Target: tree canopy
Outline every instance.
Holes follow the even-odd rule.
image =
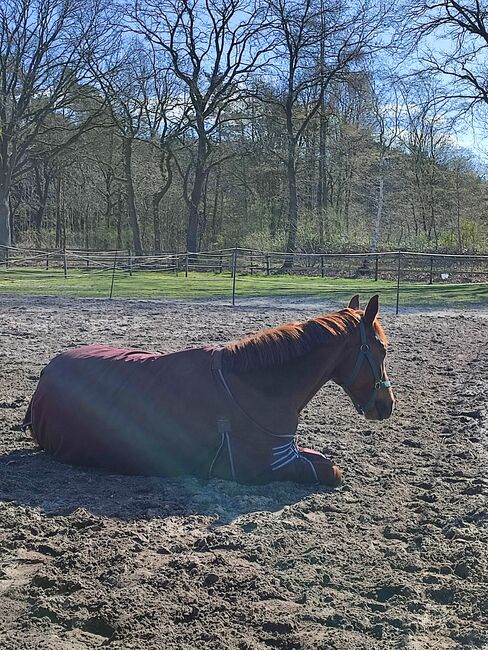
[[[381,0],[305,0],[130,0],[123,6],[95,0],[7,0],[0,6],[0,245],[131,249],[136,253],[217,248],[233,245],[288,251],[380,250],[401,247],[419,250],[486,251],[488,247],[487,185],[480,156],[460,146],[460,131],[485,112],[488,100],[486,8],[478,2],[425,3],[421,0],[382,4]]]

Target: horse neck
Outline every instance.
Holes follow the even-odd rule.
[[[313,397],[316,393],[332,376],[345,347],[347,334],[343,334],[329,339],[325,344],[319,345],[311,352],[291,360],[283,365],[278,367],[256,370],[245,373],[245,378],[241,376],[249,387],[255,392],[276,403],[278,409],[280,404],[285,412],[299,413]]]

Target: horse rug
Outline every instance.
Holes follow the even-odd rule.
[[[276,435],[263,429],[256,420],[249,418],[229,392],[217,358],[220,349],[209,347],[190,349],[168,354],[150,353],[139,350],[119,349],[101,345],[90,345],[68,351],[56,357],[44,368],[24,421],[24,427],[29,428],[40,447],[62,462],[105,469],[113,472],[140,475],[175,476],[184,474],[232,479],[245,483],[265,483],[273,480],[330,483],[333,478],[332,464],[320,453],[296,447],[295,432]]]

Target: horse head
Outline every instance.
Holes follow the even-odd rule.
[[[358,325],[347,347],[333,378],[335,382],[341,386],[350,397],[358,413],[364,414],[367,420],[382,420],[391,416],[396,401],[386,371],[387,339],[377,318],[379,309],[379,299],[378,294],[372,297],[364,311],[359,308],[359,298],[356,294],[349,302],[348,309],[353,310],[359,318]]]

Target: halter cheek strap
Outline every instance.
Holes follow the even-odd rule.
[[[371,351],[369,344],[367,343],[366,330],[363,318],[359,321],[360,333],[360,347],[354,368],[346,381],[341,385],[350,398],[358,413],[362,415],[370,410],[373,405],[380,390],[391,387],[391,382],[382,378],[381,368]],[[350,387],[359,373],[365,359],[367,360],[371,368],[375,382],[373,390],[369,400],[362,407],[356,400],[350,390]]]

